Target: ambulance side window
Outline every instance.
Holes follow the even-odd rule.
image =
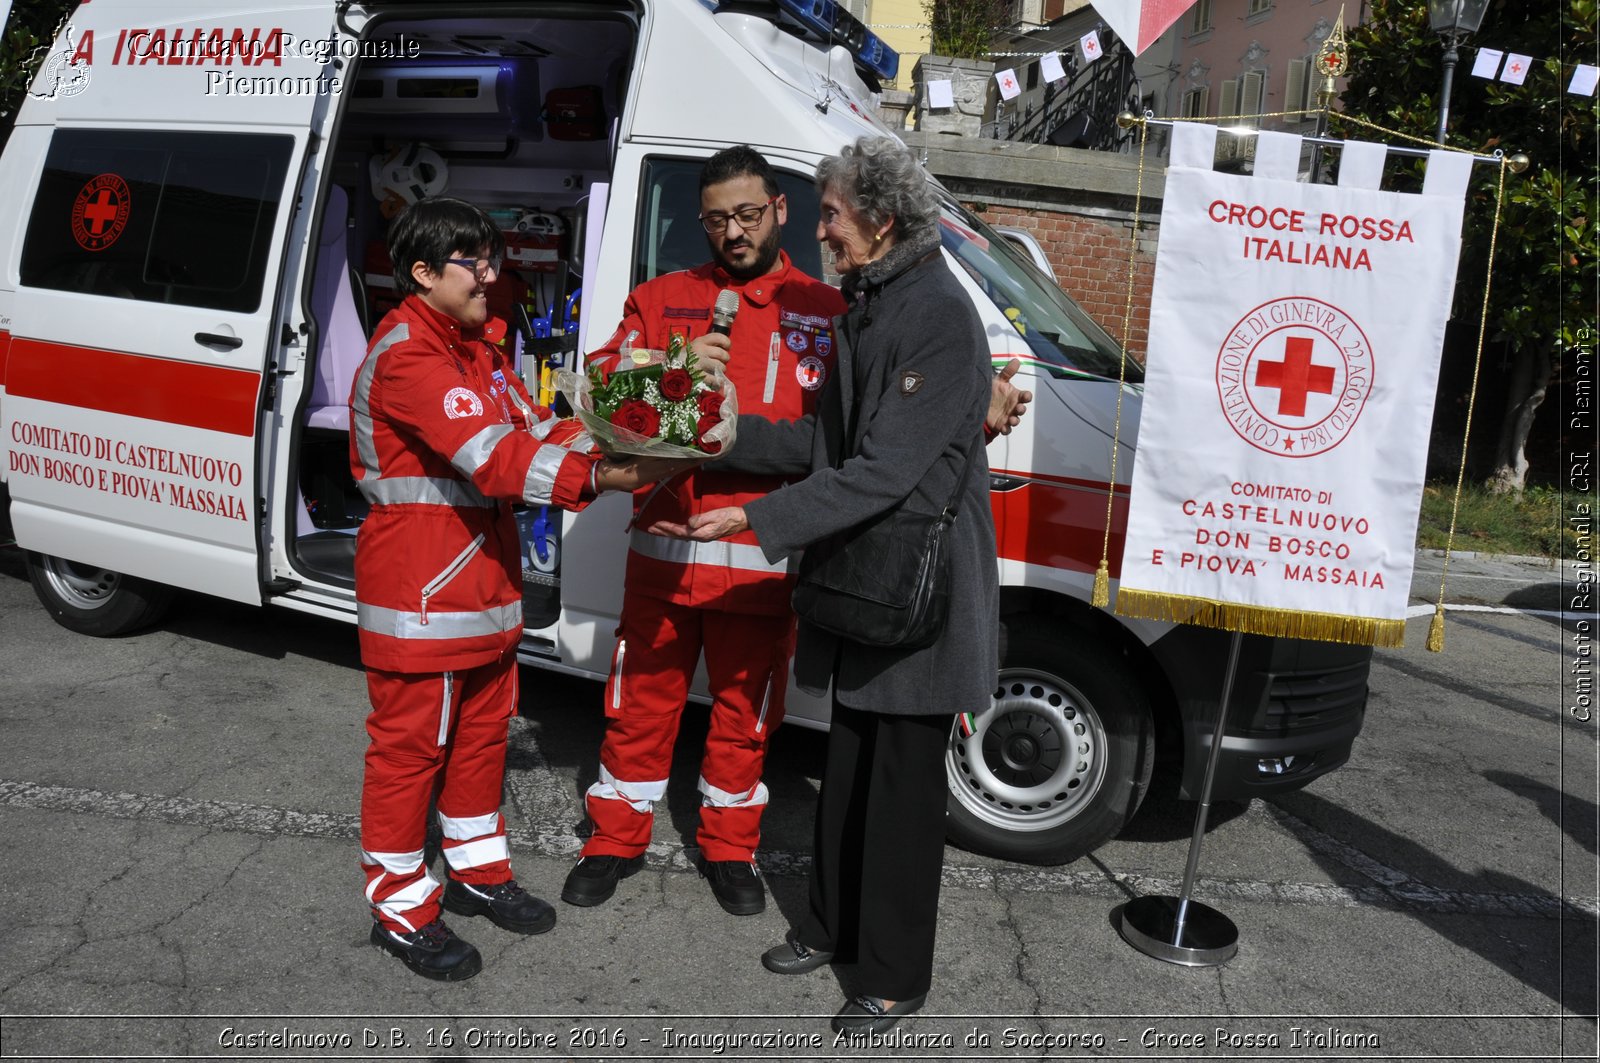
[[[637,285],[665,273],[692,268],[708,261],[711,255],[707,237],[699,221],[699,182],[702,160],[650,158],[645,164],[640,221],[636,238],[633,284]],[[812,277],[822,278],[821,246],[815,238],[819,207],[813,181],[809,178],[777,170],[778,184],[787,201],[788,219],[783,229],[782,246],[796,267]]]
[[[54,135],[29,221],[21,264],[21,282],[27,286],[247,313],[261,306],[273,231],[293,143],[288,136],[207,132],[59,130]]]

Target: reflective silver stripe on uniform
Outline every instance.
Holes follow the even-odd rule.
[[[599,778],[587,791],[588,796],[600,799],[620,800],[628,804],[634,811],[644,814],[651,812],[653,803],[664,797],[668,783],[667,779],[638,782],[617,780],[602,761],[599,770]]]
[[[658,560],[687,565],[694,564],[764,573],[789,573],[796,570],[799,554],[794,554],[777,563],[768,562],[759,545],[735,543],[724,541],[700,542],[651,534],[635,527],[630,538],[630,548],[643,555]]]
[[[496,835],[465,843],[461,845],[444,847],[442,851],[450,868],[456,871],[462,871],[476,867],[481,867],[509,860],[508,841],[506,835]]]
[[[450,459],[451,465],[466,478],[471,479],[482,466],[488,461],[496,446],[507,436],[515,430],[512,425],[501,423],[486,427],[472,437],[455,452]]]
[[[370,405],[370,393],[378,361],[381,355],[392,346],[409,339],[409,325],[400,322],[373,345],[358,372],[353,392],[352,423],[358,453],[367,478],[376,479],[380,476]]]
[[[453,672],[447,671],[442,674],[443,682],[443,690],[440,711],[440,719],[437,737],[437,747],[442,748],[447,744],[452,700],[453,696]]]
[[[718,807],[747,807],[763,805],[768,802],[769,793],[763,782],[758,782],[750,790],[738,793],[733,793],[716,787],[708,782],[702,774],[698,782],[698,787],[703,796],[703,805]]]
[[[426,477],[392,477],[370,481],[364,480],[358,485],[364,498],[374,505],[421,504],[468,508],[495,508],[498,504],[472,485],[459,480],[448,480]]]
[[[466,841],[480,836],[494,834],[500,829],[500,813],[496,811],[484,815],[469,817],[450,817],[438,812],[437,817],[443,837],[457,841]]]
[[[456,612],[429,611],[425,625],[420,613],[385,608],[358,602],[358,624],[361,629],[377,634],[404,639],[442,640],[486,636],[522,630],[522,603],[518,601],[500,607],[476,611]]]
[[[550,504],[553,494],[556,478],[562,462],[570,454],[566,448],[551,444],[543,444],[538,449],[526,475],[522,496],[524,501],[533,504]]]

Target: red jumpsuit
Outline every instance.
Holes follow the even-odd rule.
[[[790,604],[793,577],[789,566],[768,564],[751,532],[704,544],[652,535],[642,529],[661,519],[680,523],[700,512],[750,501],[781,485],[783,479],[702,468],[636,494],[621,621],[604,702],[608,720],[597,781],[588,791],[585,805],[596,827],[582,854],[631,857],[644,851],[651,836],[654,802],[665,795],[677,725],[699,658],[704,653],[713,703],[699,782],[703,803],[697,840],[705,860],[752,862],[768,792],[761,778],[768,738],[781,720],[795,626]],[[739,411],[785,421],[809,413],[835,363],[831,319],[846,309],[838,290],[802,274],[784,254],[775,272],[743,283],[712,264],[659,277],[630,293],[623,321],[606,346],[592,356],[609,369],[625,346],[664,349],[675,332],[691,340],[709,331],[714,300],[725,287],[743,296],[731,330],[732,357],[726,373],[735,386]]]
[[[361,806],[362,863],[374,916],[388,929],[407,934],[438,917],[440,887],[423,862],[427,810],[434,788],[450,876],[467,883],[489,886],[511,878],[504,824],[499,812],[508,723],[517,703],[516,648],[522,633],[521,549],[507,498],[581,509],[594,456],[580,427],[535,405],[500,351],[412,295],[382,320],[352,389],[352,473],[372,508],[358,535],[355,571],[360,645],[372,704]]]

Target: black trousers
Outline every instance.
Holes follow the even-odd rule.
[[[857,964],[858,992],[897,1001],[924,994],[931,984],[938,901],[943,858],[946,797],[944,754],[952,719],[949,715],[889,715],[847,708],[835,700],[825,768],[819,793],[810,879],[810,912],[797,931],[797,939],[807,947],[834,952],[839,962]]]

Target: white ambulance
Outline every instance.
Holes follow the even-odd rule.
[[[439,191],[480,204],[509,232],[511,269],[495,294],[530,382],[604,341],[634,284],[706,259],[695,185],[701,160],[731,143],[751,143],[779,168],[791,208],[785,246],[801,268],[821,276],[812,176],[819,160],[862,134],[883,133],[872,95],[898,58],[831,0],[527,0],[462,3],[385,0],[84,0],[43,64],[0,162],[0,434],[10,519],[40,600],[60,623],[83,634],[109,635],[154,622],[174,587],[355,621],[351,560],[362,511],[346,462],[349,386],[372,329],[394,295],[383,247],[386,210]],[[963,846],[1020,861],[1066,862],[1100,845],[1134,816],[1159,760],[1186,794],[1198,791],[1227,637],[1215,631],[1122,619],[1087,604],[1105,523],[1118,368],[1117,347],[1027,258],[943,192],[945,257],[984,319],[995,364],[1020,356],[1036,400],[1021,429],[989,447],[1005,635],[1000,689],[952,731],[948,752],[950,837]],[[1364,717],[1369,650],[1254,637],[1247,641],[1215,797],[1236,799],[1300,786],[1345,761]],[[628,499],[611,496],[578,515],[527,511],[525,664],[602,678],[619,609]],[[1141,396],[1136,381],[1124,390],[1111,556],[1115,576]],[[828,704],[791,692],[791,720],[825,728]]]

